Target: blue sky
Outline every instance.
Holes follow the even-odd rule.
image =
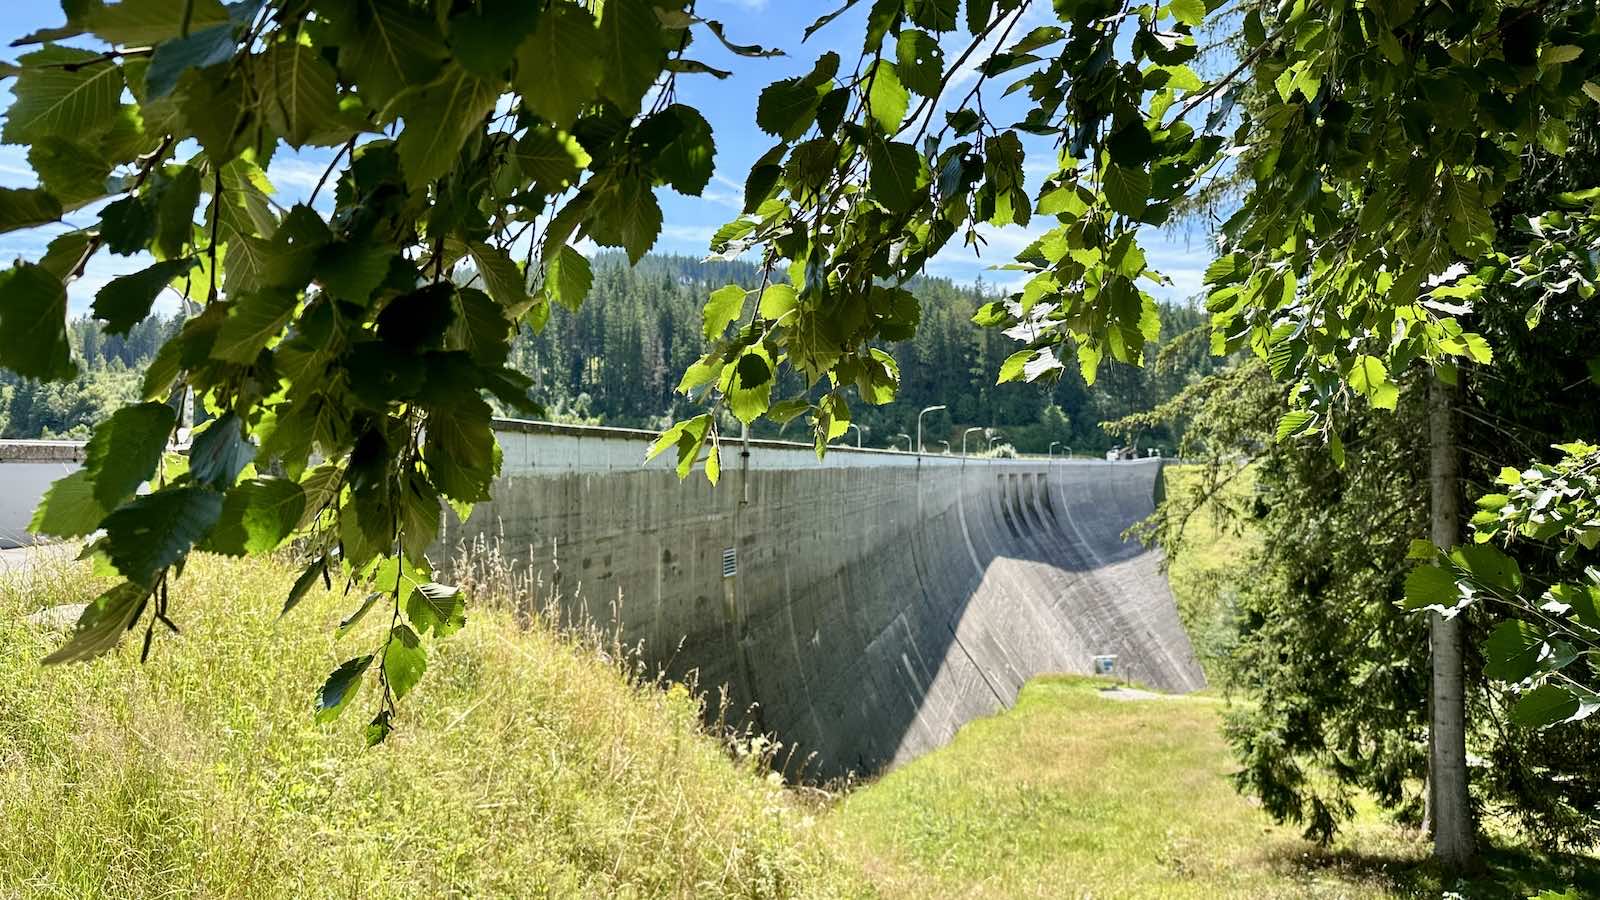
[[[732,54],[700,28],[689,56],[735,74],[724,82],[704,74],[678,77],[678,100],[699,108],[712,124],[716,142],[716,176],[700,198],[683,197],[668,189],[658,191],[665,222],[654,251],[703,256],[714,229],[738,214],[744,178],[752,162],[775,141],[754,126],[756,99],[762,87],[774,80],[806,73],[818,55],[830,49],[842,55],[842,69],[852,70],[859,50],[864,11],[845,14],[802,45],[802,32],[818,15],[833,10],[836,0],[821,3],[792,0],[698,0],[697,13],[724,22],[730,40],[780,48],[789,55],[770,59],[745,59]],[[989,266],[1006,262],[1049,226],[1037,221],[1029,229],[980,227],[989,244],[980,256],[954,242],[928,264],[928,274],[968,283],[978,280],[1015,288],[1018,272],[989,271]],[[1203,235],[1152,232],[1145,237],[1151,263],[1172,278],[1173,286],[1151,288],[1162,299],[1181,300],[1197,291],[1208,256]],[[332,155],[332,150],[308,149],[297,153],[281,147],[268,171],[281,203],[287,205],[307,197]],[[114,256],[101,252],[69,291],[73,312],[85,312],[95,292],[111,278],[148,266],[148,258]],[[44,0],[6,3],[0,10],[0,45],[40,28],[60,24],[64,18],[55,4]],[[63,228],[59,226],[0,235],[0,259],[37,258],[48,239]],[[22,147],[0,144],[0,186],[19,187],[37,184]],[[1054,150],[1049,141],[1024,135],[1030,193],[1053,168]],[[984,86],[985,105],[995,122],[1011,122],[1025,111],[1023,95],[1000,98],[1006,82]],[[948,93],[964,97],[990,47],[973,54]],[[1033,0],[1013,36],[1053,19],[1047,0]],[[952,63],[964,47],[965,34],[946,35],[946,59]],[[92,206],[71,215],[68,220],[80,224],[94,220],[98,207]],[[9,80],[0,85],[0,105],[10,105]],[[331,191],[324,191],[318,206],[331,204]],[[24,48],[7,48],[12,58]]]

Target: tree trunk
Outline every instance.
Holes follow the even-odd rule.
[[[1428,803],[1434,843],[1434,858],[1447,869],[1460,870],[1472,861],[1476,851],[1475,825],[1469,797],[1465,747],[1465,684],[1463,654],[1463,618],[1447,618],[1436,612],[1430,614],[1431,675]],[[1448,548],[1460,541],[1461,511],[1459,468],[1457,388],[1434,378],[1430,383],[1429,406],[1431,539],[1439,547]]]

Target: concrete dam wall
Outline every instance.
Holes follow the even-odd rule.
[[[491,534],[557,586],[568,609],[606,623],[619,608],[621,635],[676,678],[696,669],[703,688],[727,684],[736,711],[752,706],[756,724],[812,758],[810,775],[873,772],[947,743],[963,723],[1009,706],[1028,677],[1045,672],[1090,672],[1094,655],[1115,654],[1120,675],[1169,691],[1198,690],[1205,682],[1154,552],[1121,539],[1121,531],[1152,511],[1161,461],[984,460],[836,447],[820,463],[806,444],[724,441],[722,482],[713,489],[699,474],[680,483],[666,458],[643,462],[652,432],[506,422],[499,428],[505,468],[493,502],[480,505],[468,522],[447,527],[445,543]]]
[[[1182,691],[1203,687],[1203,676],[1154,553],[1120,538],[1122,530],[1151,512],[1161,461],[989,460],[836,447],[820,463],[808,445],[760,441],[723,443],[723,480],[713,489],[700,474],[680,483],[666,457],[644,463],[652,432],[505,421],[497,427],[505,463],[493,502],[480,505],[465,525],[447,519],[439,557],[477,535],[502,537],[504,550],[554,583],[568,614],[616,625],[627,644],[642,643],[647,661],[680,678],[695,670],[706,689],[727,685],[734,711],[753,710],[756,725],[812,757],[808,775],[873,772],[943,745],[964,722],[1009,706],[1028,677],[1045,672],[1090,672],[1094,655],[1116,654],[1119,674],[1162,689]],[[81,461],[82,445],[66,442],[0,442],[0,547],[29,542],[25,527],[46,487]]]

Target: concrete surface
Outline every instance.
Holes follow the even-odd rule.
[[[1168,692],[1198,690],[1205,682],[1154,552],[1121,540],[1121,531],[1152,511],[1161,460],[989,460],[836,447],[819,463],[808,444],[724,441],[721,484],[712,489],[699,474],[680,484],[669,453],[646,465],[651,432],[506,421],[497,424],[505,465],[492,503],[481,504],[466,524],[446,521],[438,557],[476,535],[502,536],[502,550],[538,570],[558,587],[567,615],[618,624],[624,642],[643,644],[646,661],[678,679],[695,672],[703,689],[727,684],[735,713],[750,709],[757,725],[811,758],[808,776],[878,771],[946,743],[966,721],[1011,705],[1025,680],[1043,672],[1091,673],[1094,654],[1116,654],[1119,676]],[[26,522],[49,483],[77,466],[81,444],[0,441],[0,541],[27,543]],[[23,554],[5,554],[0,566],[15,566]],[[725,553],[732,550],[734,573],[724,576]]]
[[[39,500],[52,482],[80,467],[84,443],[68,441],[7,441],[0,441],[0,549],[24,546],[34,542],[26,529]]]
[[[501,536],[504,552],[529,562],[559,587],[569,613],[608,623],[617,603],[625,642],[643,642],[647,661],[679,678],[696,671],[703,688],[728,684],[736,711],[752,706],[756,724],[814,757],[809,775],[878,771],[945,744],[966,721],[1010,705],[1026,679],[1042,672],[1090,673],[1094,654],[1117,654],[1120,675],[1165,691],[1195,690],[1205,683],[1154,553],[1120,539],[1121,531],[1151,511],[1160,461],[966,460],[957,457],[835,448],[820,464],[808,446],[752,441],[747,457],[736,440],[723,443],[723,481],[714,489],[698,475],[680,484],[666,458],[644,464],[649,432],[505,423],[500,430],[505,472],[492,503],[481,505],[467,523],[447,526],[445,544],[480,535]],[[724,552],[735,552],[737,573],[724,578]]]

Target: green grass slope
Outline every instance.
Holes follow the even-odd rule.
[[[440,644],[420,687],[403,703],[401,727],[382,748],[365,750],[360,732],[378,699],[370,687],[332,727],[313,724],[310,697],[334,665],[373,646],[375,635],[358,632],[335,644],[332,627],[354,602],[331,595],[313,596],[282,621],[278,614],[290,575],[279,565],[200,558],[175,585],[171,607],[183,635],[157,638],[150,663],[139,665],[137,634],[111,656],[85,665],[43,668],[37,662],[60,638],[23,622],[25,613],[94,594],[92,579],[81,565],[47,562],[25,575],[0,576],[0,897],[678,897],[691,898],[860,896],[864,891],[813,838],[808,810],[757,767],[738,764],[701,730],[689,692],[631,683],[610,658],[540,628],[519,629],[509,616],[475,611],[467,628]]]
[[[1100,691],[1108,683],[1089,678],[1061,676],[1035,679],[1024,688],[1013,710],[967,724],[952,743],[850,793],[828,821],[843,852],[854,856],[885,897],[894,898],[1196,898],[1346,898],[1439,897],[1447,887],[1467,898],[1526,897],[1536,889],[1580,882],[1583,890],[1600,891],[1600,869],[1592,860],[1554,859],[1495,849],[1489,853],[1490,872],[1461,884],[1444,884],[1426,861],[1428,847],[1415,836],[1374,816],[1354,824],[1338,846],[1321,852],[1291,829],[1274,825],[1251,801],[1237,794],[1226,777],[1234,766],[1218,729],[1222,701],[1205,696],[1110,699]]]

